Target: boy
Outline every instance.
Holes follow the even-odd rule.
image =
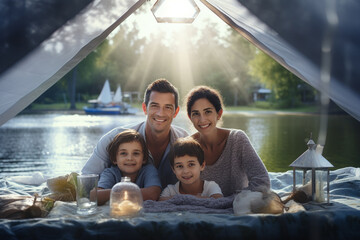
[[[176,176],[179,181],[174,185],[168,185],[161,194],[159,199],[160,201],[169,199],[178,194],[188,194],[203,198],[219,198],[223,196],[220,187],[213,181],[204,181],[200,179],[200,173],[205,168],[204,153],[199,143],[191,138],[179,138],[174,144],[172,152],[172,157],[170,160],[171,167]]]

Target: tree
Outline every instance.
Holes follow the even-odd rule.
[[[112,89],[116,89],[117,84],[121,84],[122,90],[143,92],[147,85],[155,79],[163,77],[169,79],[179,90],[181,96],[185,95],[191,88],[197,85],[208,85],[218,89],[223,96],[226,105],[239,104],[247,104],[253,79],[248,73],[248,61],[253,58],[255,49],[251,44],[235,31],[225,25],[226,34],[219,34],[219,29],[225,29],[220,24],[213,21],[204,21],[206,26],[187,25],[185,32],[167,31],[161,32],[157,30],[149,37],[145,39],[140,38],[139,29],[136,24],[129,26],[125,24],[120,25],[110,37],[105,40],[77,66],[77,72],[76,87],[77,95],[81,94],[83,101],[98,95],[106,79],[108,79]],[[67,90],[68,80],[73,76],[71,71],[60,81]]]
[[[252,44],[236,31],[232,30],[230,35],[227,39],[227,47],[225,50],[226,59],[228,59],[228,68],[232,69],[232,73],[230,77],[230,84],[228,84],[231,88],[234,93],[234,97],[233,101],[234,105],[247,105],[251,97],[251,90],[256,82],[256,81],[249,73],[249,62],[254,58],[256,49]]]
[[[301,93],[299,89],[299,85],[303,84],[302,80],[290,72],[274,60],[267,55],[262,52],[258,51],[254,59],[249,62],[250,68],[249,74],[261,81],[267,88],[272,89],[274,98],[277,103],[278,107],[296,107],[300,102]]]

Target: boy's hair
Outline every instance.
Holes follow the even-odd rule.
[[[144,102],[147,107],[149,102],[151,92],[154,91],[162,93],[170,93],[174,94],[175,98],[175,109],[177,109],[179,105],[178,103],[179,99],[178,101],[179,96],[177,88],[172,85],[169,81],[163,78],[156,80],[150,84],[148,86],[145,92],[144,97]]]
[[[172,156],[170,159],[170,163],[172,168],[174,168],[174,159],[177,157],[181,157],[186,155],[194,157],[197,157],[199,164],[202,165],[204,161],[204,152],[201,147],[201,146],[197,141],[190,137],[185,137],[187,138],[178,138],[176,142],[174,144],[171,152]]]
[[[116,164],[116,158],[119,146],[124,143],[139,142],[142,148],[144,164],[146,164],[148,160],[148,150],[145,142],[142,136],[136,130],[132,129],[129,129],[117,134],[112,141],[108,144],[107,149],[111,163]]]

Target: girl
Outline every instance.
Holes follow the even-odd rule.
[[[109,158],[113,165],[102,172],[98,184],[98,205],[102,205],[108,201],[110,197],[111,188],[117,183],[120,182],[122,177],[130,177],[131,181],[135,183],[140,187],[144,200],[157,200],[161,192],[161,185],[156,168],[151,164],[147,164],[148,156],[148,150],[142,136],[137,131],[130,129],[117,134],[115,137],[108,145],[107,150],[109,154]]]

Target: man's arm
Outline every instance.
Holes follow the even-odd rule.
[[[119,131],[120,130],[114,129],[113,130],[109,132],[103,136],[101,138],[98,142],[92,154],[83,167],[81,171],[82,174],[87,174],[92,173],[99,174],[106,168],[110,166],[110,162],[107,150],[107,147],[114,137]]]
[[[143,197],[144,202],[146,200],[152,200],[157,201],[159,197],[161,192],[161,188],[158,186],[149,186],[151,187],[141,188],[141,192]]]
[[[97,191],[97,198],[98,204],[99,206],[104,205],[108,200],[109,202],[110,198],[111,189],[106,189],[98,188]]]

